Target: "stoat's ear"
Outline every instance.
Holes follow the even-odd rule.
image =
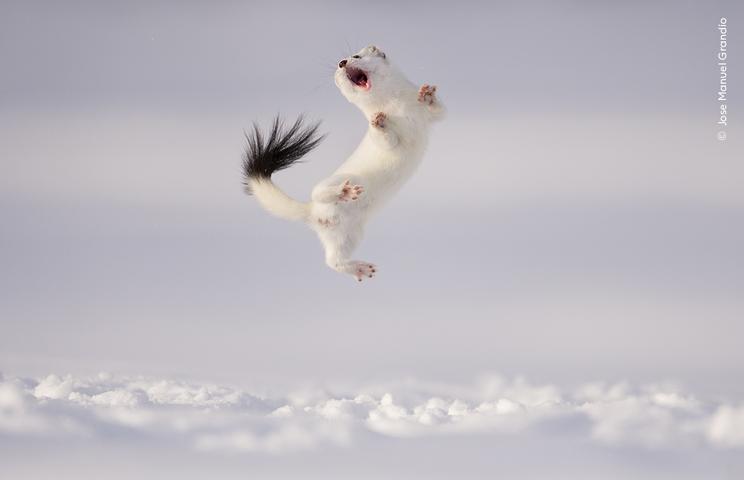
[[[378,56],[384,59],[386,59],[386,54],[380,50],[380,49],[373,45],[371,45],[367,47],[371,55]]]

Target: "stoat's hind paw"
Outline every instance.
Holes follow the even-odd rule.
[[[338,201],[345,202],[357,200],[361,195],[364,191],[363,186],[359,185],[352,185],[349,179],[343,185],[341,191],[338,196]]]
[[[428,105],[433,105],[436,101],[436,97],[435,95],[437,87],[425,84],[420,87],[418,94],[418,101],[424,103]]]
[[[376,266],[370,263],[358,261],[351,262],[352,273],[358,282],[360,282],[365,278],[373,278],[376,272],[377,268]]]
[[[378,112],[374,114],[373,115],[370,121],[370,124],[374,127],[382,129],[385,128],[385,125],[387,118],[386,114],[382,112]]]

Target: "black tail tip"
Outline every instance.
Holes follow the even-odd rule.
[[[251,131],[244,132],[247,142],[243,159],[243,168],[244,184],[249,194],[249,179],[269,179],[274,172],[288,168],[313,149],[322,141],[325,136],[318,133],[320,122],[315,122],[309,125],[305,125],[304,115],[300,115],[288,129],[277,114],[269,130],[265,135],[255,122]]]

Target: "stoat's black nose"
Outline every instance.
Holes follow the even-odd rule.
[[[341,60],[338,65],[340,67],[338,68],[342,68],[347,64],[347,60],[345,59],[343,60]]]

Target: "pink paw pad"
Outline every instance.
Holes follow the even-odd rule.
[[[338,219],[336,218],[317,218],[317,223],[322,226],[329,228],[336,225],[338,223]]]
[[[342,186],[341,192],[338,196],[339,201],[345,202],[357,200],[362,193],[364,192],[364,188],[360,185],[352,185],[349,179]]]
[[[354,275],[358,282],[361,282],[365,277],[369,278],[373,278],[377,270],[376,266],[372,264],[363,262],[357,262],[354,266]]]
[[[370,119],[370,124],[373,126],[381,129],[385,127],[385,123],[387,119],[386,114],[382,112],[378,112],[373,115],[371,121]]]
[[[418,101],[429,105],[433,104],[435,100],[436,86],[432,86],[425,83],[419,90],[418,95]]]

